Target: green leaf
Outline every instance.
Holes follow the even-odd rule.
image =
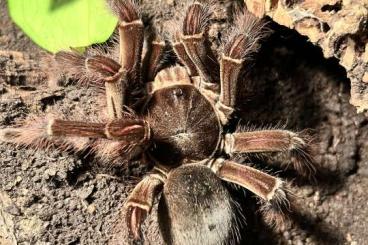
[[[101,43],[107,40],[111,35],[116,25],[117,20],[109,11],[104,0],[8,0],[8,4],[10,15],[16,24],[37,44],[47,50],[53,52],[70,49],[70,47],[77,48],[85,47],[95,43]]]

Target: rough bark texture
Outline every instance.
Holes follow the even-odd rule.
[[[239,86],[238,113],[241,125],[274,126],[279,122],[287,122],[287,128],[294,130],[312,128],[318,137],[317,160],[327,170],[316,181],[300,180],[295,173],[287,171],[279,174],[287,180],[294,180],[295,186],[291,189],[296,193],[299,209],[294,216],[295,226],[276,231],[264,224],[257,210],[256,200],[250,194],[231,189],[232,196],[243,206],[241,212],[247,216],[247,225],[242,228],[243,244],[365,244],[368,240],[368,209],[367,200],[368,178],[368,114],[356,114],[355,108],[349,104],[349,83],[346,72],[335,59],[326,60],[322,52],[297,33],[271,22],[274,33],[265,42],[258,56],[254,58],[255,63],[249,70],[249,75]],[[101,166],[92,161],[89,157],[51,151],[35,151],[28,149],[16,149],[13,145],[0,143],[0,244],[89,244],[106,244],[110,238],[123,244],[128,243],[124,213],[120,214],[124,203],[136,180],[144,174],[143,170],[134,166],[123,171],[119,166]],[[0,128],[14,126],[15,122],[30,115],[47,113],[55,110],[64,115],[69,115],[82,109],[86,113],[95,113],[97,93],[90,89],[69,86],[56,90],[45,89],[45,86],[34,85],[34,75],[24,76],[23,86],[12,86],[23,71],[10,68],[14,76],[0,81]],[[11,22],[7,14],[5,1],[0,1],[0,51],[22,52],[27,67],[31,67],[29,75],[36,72],[41,51]],[[162,1],[143,1],[144,12],[156,13],[159,23],[171,19],[174,12],[173,4]],[[157,224],[157,207],[143,227],[146,244],[162,244]],[[229,29],[228,14],[225,10],[226,4],[220,2],[219,11],[215,14],[210,32],[211,38],[218,41],[218,31]],[[260,169],[265,168],[272,172],[279,170],[277,163],[284,158],[277,156],[272,160],[252,159]],[[358,34],[346,35],[356,42],[355,52],[360,54],[359,30]],[[0,60],[5,60],[1,67],[13,67],[12,60],[0,54]],[[351,73],[360,66],[354,64]],[[354,13],[363,10],[359,7]],[[350,21],[354,17],[345,17]]]
[[[289,28],[294,29],[299,33],[308,37],[311,42],[321,48],[325,58],[335,57],[339,59],[339,63],[344,67],[351,82],[351,96],[350,103],[356,107],[358,112],[361,112],[368,109],[368,5],[368,1],[364,0],[245,0],[248,9],[259,17],[266,15],[272,18],[276,22]]]

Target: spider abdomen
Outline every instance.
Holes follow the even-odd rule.
[[[220,124],[216,113],[210,102],[193,86],[189,84],[187,85],[176,85],[160,89],[154,92],[147,105],[146,110],[147,115],[153,135],[153,145],[149,153],[162,164],[169,165],[176,165],[184,161],[199,161],[208,158],[214,153],[218,146],[220,138]]]
[[[207,167],[199,164],[188,164],[179,167],[171,171],[165,184],[161,201],[159,207],[159,221],[162,234],[168,244],[222,244],[230,238],[234,222],[232,204],[228,190],[223,185],[220,179]]]

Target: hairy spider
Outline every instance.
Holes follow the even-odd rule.
[[[60,52],[55,55],[56,66],[65,73],[78,79],[80,83],[91,82],[105,91],[107,115],[101,114],[98,120],[89,117],[79,120],[54,119],[30,119],[24,127],[2,130],[0,139],[20,145],[42,147],[55,146],[63,150],[71,149],[75,151],[90,150],[98,157],[107,162],[128,162],[133,159],[140,159],[152,169],[135,187],[126,201],[127,226],[134,239],[139,239],[141,224],[149,213],[159,193],[167,208],[169,235],[166,241],[171,244],[217,244],[224,243],[236,228],[234,224],[234,206],[228,191],[220,180],[237,184],[249,190],[259,197],[266,220],[278,224],[284,219],[283,213],[290,208],[289,194],[284,181],[254,168],[229,159],[237,153],[291,152],[294,169],[305,176],[316,170],[310,152],[309,138],[304,135],[285,130],[269,130],[228,132],[224,130],[235,109],[237,92],[243,69],[248,63],[250,55],[257,51],[260,41],[264,35],[264,23],[247,12],[239,12],[234,25],[223,44],[218,60],[211,49],[208,34],[211,8],[198,2],[194,2],[188,6],[179,28],[172,33],[171,46],[176,54],[179,64],[160,70],[160,65],[166,51],[166,43],[158,39],[149,43],[143,59],[144,26],[135,2],[127,0],[112,0],[108,2],[119,20],[119,56],[109,53],[90,52],[83,55],[76,52]]]

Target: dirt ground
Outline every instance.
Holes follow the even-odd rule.
[[[313,129],[318,140],[316,160],[322,166],[314,181],[299,178],[293,171],[281,171],[277,164],[282,157],[272,155],[272,160],[261,161],[254,159],[259,166],[277,172],[282,177],[293,182],[293,190],[297,197],[298,210],[293,214],[294,225],[277,231],[263,223],[258,213],[255,199],[248,193],[232,191],[234,198],[241,203],[242,211],[247,216],[247,223],[242,229],[242,244],[367,244],[368,238],[368,114],[357,114],[354,107],[349,104],[349,81],[343,68],[333,59],[325,60],[319,48],[314,47],[303,36],[270,22],[273,33],[265,42],[251,69],[242,89],[239,93],[238,110],[238,119],[241,125],[274,126],[280,123],[293,130]],[[106,244],[111,237],[127,237],[123,227],[125,221],[120,213],[125,199],[132,187],[134,181],[144,173],[133,167],[123,171],[117,167],[101,166],[89,157],[53,151],[36,151],[29,149],[17,149],[9,144],[0,143],[0,244]],[[72,85],[52,90],[45,89],[45,85],[34,85],[34,79],[43,77],[34,75],[38,72],[38,61],[42,51],[25,36],[10,20],[7,14],[5,1],[0,2],[0,128],[10,127],[17,121],[31,114],[43,114],[55,110],[67,115],[80,107],[89,112],[94,110],[96,92],[91,89],[79,88]],[[171,17],[175,1],[159,1],[152,3],[146,0],[143,6],[146,11],[156,10],[158,23]],[[228,27],[226,8],[232,4],[219,2],[221,8],[214,18],[211,33],[214,40],[222,37],[216,33]],[[147,244],[159,244],[155,209],[144,227]],[[18,51],[25,55],[19,66],[17,56],[3,56],[7,51]],[[121,234],[114,234],[116,226]],[[5,68],[9,70],[7,75],[3,76]],[[148,241],[153,237],[158,240]]]

